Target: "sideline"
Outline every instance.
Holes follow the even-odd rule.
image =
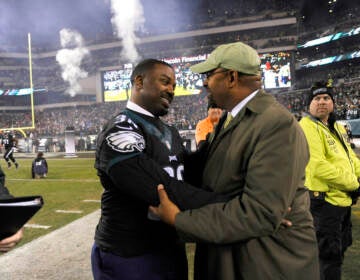
[[[11,251],[0,256],[0,280],[15,280],[19,279],[34,280],[88,280],[92,279],[90,260],[91,249],[96,225],[100,216],[100,209],[46,235],[42,236]]]

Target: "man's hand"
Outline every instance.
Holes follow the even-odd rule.
[[[281,222],[281,224],[285,226],[286,227],[290,227],[292,226],[292,222],[290,220],[282,219]],[[291,207],[288,208],[288,213],[292,212],[291,211]]]
[[[155,214],[160,217],[161,220],[168,224],[173,225],[175,224],[175,219],[176,215],[180,212],[179,208],[169,199],[163,185],[159,184],[161,185],[158,185],[158,191],[160,202],[159,206],[157,207],[150,206],[149,208],[151,212]]]
[[[7,252],[10,250],[20,242],[23,236],[23,229],[20,229],[18,232],[13,235],[2,240],[0,240],[0,252]]]

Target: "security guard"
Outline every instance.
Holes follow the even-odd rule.
[[[344,252],[352,243],[351,218],[351,205],[356,203],[359,184],[358,179],[360,175],[360,161],[347,141],[347,133],[344,127],[336,122],[334,111],[334,100],[332,88],[324,82],[316,82],[310,91],[309,115],[301,119],[300,124],[307,138],[310,152],[310,159],[306,169],[306,179],[305,184],[310,191],[311,205],[311,210],[314,220],[314,225],[316,229],[319,251],[321,279],[341,279],[341,267],[344,257]]]

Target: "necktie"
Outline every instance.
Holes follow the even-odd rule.
[[[233,118],[233,117],[230,112],[227,114],[227,117],[223,125],[224,130],[229,124]]]

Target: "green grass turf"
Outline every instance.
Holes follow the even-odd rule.
[[[22,196],[39,195],[43,196],[44,202],[44,207],[27,223],[52,226],[48,229],[25,228],[24,235],[21,245],[61,227],[75,220],[100,208],[100,202],[83,202],[83,200],[100,200],[102,189],[94,168],[94,158],[73,158],[69,159],[59,158],[48,159],[49,171],[47,178],[41,179],[31,179],[31,159],[17,159],[20,165],[19,169],[12,168],[8,169],[2,164],[4,172],[6,173],[6,184],[10,191],[15,196]],[[56,210],[70,210],[83,211],[80,214],[76,213],[56,213]]]
[[[20,164],[20,168],[16,170],[13,166],[10,170],[6,168],[3,160],[1,164],[6,175],[6,185],[14,196],[42,195],[45,202],[44,207],[28,222],[31,223],[45,225],[51,225],[50,229],[38,229],[26,228],[24,232],[24,237],[20,246],[36,238],[46,234],[98,209],[101,204],[94,202],[90,202],[86,203],[82,200],[100,200],[102,189],[93,166],[94,162],[94,158],[51,158],[47,159],[49,166],[49,173],[47,178],[35,180],[31,179],[30,167],[31,163],[31,159],[17,159]],[[358,205],[353,207],[353,244],[346,253],[345,260],[343,267],[343,280],[349,280],[358,279],[360,272],[360,201]],[[193,274],[194,244],[188,244],[187,248],[189,263],[189,275]],[[59,209],[62,210],[77,210],[84,211],[80,214],[63,214],[54,212]],[[193,280],[192,275],[188,280]]]

